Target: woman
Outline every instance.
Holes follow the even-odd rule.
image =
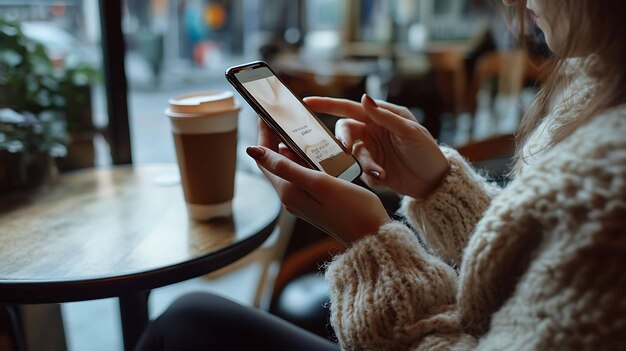
[[[626,29],[621,20],[626,17],[626,3],[621,0],[538,0],[520,1],[504,0],[507,5],[525,6],[542,31],[557,61],[552,74],[522,124],[513,179],[504,190],[483,180],[452,148],[440,147],[406,109],[363,96],[361,103],[325,98],[306,99],[312,110],[346,117],[337,127],[337,135],[358,158],[365,169],[364,181],[371,186],[385,186],[404,195],[401,211],[418,232],[421,242],[405,224],[390,220],[378,199],[366,189],[302,167],[266,128],[262,129],[260,146],[247,149],[277,190],[287,209],[328,232],[352,243],[346,252],[336,257],[328,266],[325,274],[331,288],[331,320],[341,347],[348,350],[513,349],[626,349],[626,274],[622,271],[626,265],[626,72]],[[289,337],[303,332],[286,328],[269,336],[285,349],[332,349],[332,345],[314,345],[304,337],[300,344]],[[163,326],[158,331],[166,341],[171,335]],[[170,313],[171,324],[184,313]],[[263,336],[255,342],[262,346]]]

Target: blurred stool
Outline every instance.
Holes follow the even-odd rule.
[[[284,259],[275,281],[270,312],[318,335],[334,339],[334,333],[329,324],[329,310],[327,306],[329,299],[329,288],[319,268],[334,255],[341,253],[346,248],[333,238],[327,237],[292,253]]]
[[[275,308],[272,313],[292,323],[323,337],[335,339],[334,331],[330,325],[330,311],[328,307],[329,299],[329,287],[321,273],[310,273],[294,279],[283,290],[277,300]]]

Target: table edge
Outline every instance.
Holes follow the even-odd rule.
[[[150,270],[131,273],[114,277],[97,277],[85,279],[48,281],[20,280],[0,280],[0,303],[34,304],[72,302],[116,297],[148,290],[176,283],[206,274],[221,268],[242,258],[262,245],[271,234],[276,226],[280,212],[279,210],[273,220],[256,234],[208,255],[200,256],[188,261]]]

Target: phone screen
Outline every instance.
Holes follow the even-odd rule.
[[[353,156],[343,150],[336,140],[327,131],[318,119],[314,117],[311,113],[300,101],[273,73],[268,67],[260,67],[250,70],[242,71],[234,74],[235,78],[240,82],[247,91],[284,131],[316,167],[333,176],[340,176],[350,168],[359,167]]]

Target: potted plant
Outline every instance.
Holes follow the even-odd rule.
[[[67,153],[65,157],[57,158],[57,164],[61,170],[68,170],[80,168],[93,167],[95,164],[95,152],[93,140],[97,132],[93,122],[92,114],[91,91],[91,84],[99,78],[97,72],[90,67],[84,64],[71,62],[66,64],[63,70],[63,74],[58,77],[59,90],[59,94],[64,97],[65,104],[62,111],[66,121],[68,134]]]
[[[0,193],[39,183],[43,178],[42,170],[49,170],[51,157],[61,157],[67,154],[68,131],[72,134],[92,132],[92,138],[94,129],[91,117],[90,94],[90,85],[97,76],[97,71],[80,63],[74,63],[57,67],[52,63],[43,46],[24,35],[19,24],[0,19]]]
[[[65,155],[66,151],[65,144],[67,135],[64,122],[53,112],[49,111],[42,112],[37,116],[31,113],[19,113],[9,108],[0,108],[0,194],[4,194],[9,192],[39,185],[49,177],[54,170],[53,157],[59,157]]]

